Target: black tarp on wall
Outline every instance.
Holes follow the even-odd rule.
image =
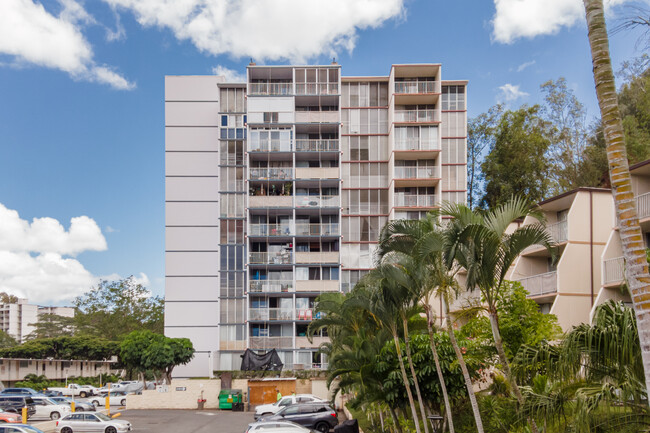
[[[262,370],[275,371],[282,371],[283,365],[275,349],[269,351],[262,355],[257,354],[248,348],[242,356],[241,371],[258,371]]]

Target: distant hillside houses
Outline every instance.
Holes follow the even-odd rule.
[[[18,342],[24,342],[29,334],[35,330],[33,324],[38,322],[43,315],[48,314],[52,314],[73,318],[76,310],[72,307],[63,307],[41,306],[28,303],[28,299],[12,297],[9,299],[3,297],[4,302],[0,303],[0,329],[7,333]]]

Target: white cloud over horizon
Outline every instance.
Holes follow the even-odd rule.
[[[224,76],[227,82],[231,83],[240,82],[246,82],[246,75],[238,72],[232,69],[230,69],[221,65],[218,65],[214,67],[213,66],[212,71],[214,75]]]
[[[508,103],[530,95],[528,93],[520,90],[520,85],[514,85],[510,83],[507,83],[499,87],[499,93],[497,97],[497,102],[503,102]]]
[[[542,35],[550,35],[558,33],[564,27],[571,27],[580,22],[585,22],[585,12],[582,0],[494,0],[496,11],[491,22],[493,30],[492,37],[496,42],[509,44],[520,38],[532,38]],[[611,13],[612,7],[631,2],[635,0],[604,0],[607,12]]]
[[[355,46],[358,30],[379,27],[388,20],[403,17],[405,12],[403,0],[332,0],[325,2],[317,0],[280,0],[273,2],[261,0],[240,0],[236,2],[229,0],[103,0],[118,10],[132,11],[141,26],[171,29],[177,39],[190,41],[201,51],[214,55],[227,54],[235,58],[252,57],[257,60],[286,60],[301,62],[322,54],[334,55],[341,49],[351,51]]]
[[[75,0],[59,0],[60,10],[58,16],[53,15],[40,3],[29,0],[1,0],[0,5],[0,53],[13,58],[11,66],[20,67],[32,65],[61,70],[69,74],[73,79],[107,84],[118,90],[129,90],[134,88],[135,84],[129,81],[109,66],[96,63],[91,45],[81,31],[82,26],[96,23],[94,18],[88,14],[81,4]]]
[[[519,65],[516,70],[517,72],[521,72],[525,70],[527,68],[534,65],[537,62],[534,60],[526,62],[525,62]]]

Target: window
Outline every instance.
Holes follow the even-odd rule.
[[[298,414],[298,410],[299,406],[295,405],[297,406],[290,406],[283,410],[282,414],[285,415],[294,415]]]
[[[264,119],[264,123],[277,123],[278,121],[278,112],[264,112],[263,119]]]

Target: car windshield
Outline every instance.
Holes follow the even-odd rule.
[[[96,415],[100,420],[105,421],[111,421],[111,418],[106,415],[102,413],[95,413],[95,417]]]
[[[42,398],[41,400],[43,401],[45,405],[54,405],[59,404],[54,401],[48,398]]]
[[[44,433],[43,431],[35,427],[27,425],[24,425],[20,427],[25,431],[35,433]]]

